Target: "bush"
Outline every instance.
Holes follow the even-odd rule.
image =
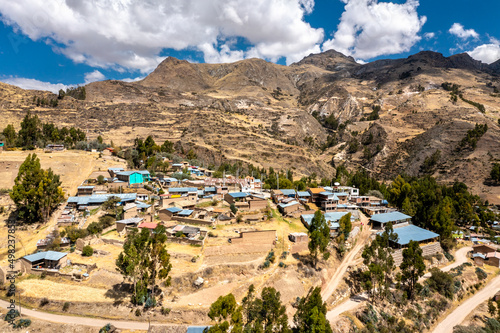
[[[62,310],[65,311],[67,311],[68,310],[70,306],[70,302],[65,302],[63,305],[63,306]]]
[[[431,276],[426,282],[431,290],[436,292],[452,300],[454,293],[454,279],[451,275],[436,268],[432,268],[431,271]]]
[[[11,321],[16,318],[20,316],[20,314],[18,310],[9,310],[5,316],[4,319],[6,321]]]
[[[475,271],[477,276],[480,281],[481,281],[487,278],[487,273],[483,270],[481,268],[477,267]]]
[[[163,315],[167,315],[171,312],[171,308],[162,307],[161,310],[161,314]]]
[[[29,319],[19,319],[13,326],[13,328],[25,328],[30,326],[31,324],[31,320]]]
[[[83,247],[82,251],[82,255],[88,257],[92,256],[94,252],[93,248],[89,245],[87,245]]]
[[[99,333],[107,333],[111,331],[111,324],[109,323],[107,324],[99,330]]]
[[[135,314],[137,316],[141,316],[141,314],[142,314],[140,309],[136,309]]]
[[[45,297],[41,299],[40,303],[40,307],[42,307],[48,304],[49,303],[49,299]]]

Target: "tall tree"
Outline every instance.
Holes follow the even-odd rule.
[[[37,115],[32,115],[29,110],[21,123],[21,128],[18,134],[19,144],[20,146],[28,148],[33,149],[41,135],[41,123]]]
[[[491,172],[490,173],[490,177],[496,182],[500,182],[500,163],[494,163],[492,166]],[[7,138],[7,136],[5,133],[4,134]]]
[[[27,223],[44,222],[48,219],[50,215],[64,199],[64,194],[60,186],[59,175],[54,174],[52,170],[42,170],[40,162],[36,154],[29,154],[26,159],[20,167],[10,197],[16,204],[20,219]]]
[[[314,259],[315,268],[317,266],[318,258],[318,254],[322,252],[324,259],[328,259],[329,253],[327,250],[330,238],[330,229],[328,224],[324,216],[320,210],[315,212],[315,213],[310,225],[308,229],[309,237],[309,242],[308,247],[310,252]]]
[[[156,281],[165,281],[166,286],[170,286],[171,280],[169,276],[172,266],[170,263],[170,255],[165,246],[167,239],[166,230],[163,225],[158,225],[153,231],[148,243],[148,255],[149,255],[147,268],[148,268],[149,285],[151,286],[152,293],[154,298],[155,292]]]
[[[403,260],[400,266],[402,280],[406,290],[409,299],[413,299],[415,289],[418,284],[418,279],[424,274],[425,270],[425,266],[424,259],[422,255],[422,250],[420,247],[418,242],[414,241],[410,241],[407,248],[403,250]]]
[[[7,147],[13,147],[15,146],[16,138],[17,137],[16,132],[13,126],[14,125],[9,124],[3,131],[2,134],[4,135],[5,139],[6,143],[5,141]]]
[[[293,329],[293,333],[331,333],[332,331],[329,321],[326,318],[326,314],[327,310],[326,305],[322,300],[321,295],[321,289],[317,287],[310,289],[306,297],[301,298],[297,306],[297,311],[294,316],[295,327]]]

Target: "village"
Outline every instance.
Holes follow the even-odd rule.
[[[360,195],[359,188],[333,183],[329,186],[311,187],[301,191],[293,189],[264,189],[263,181],[250,176],[239,178],[229,174],[219,178],[213,178],[214,171],[185,162],[177,163],[169,161],[171,168],[163,174],[153,176],[148,170],[131,170],[119,165],[121,161],[104,150],[97,159],[109,166],[104,170],[95,170],[72,190],[53,217],[54,224],[44,229],[42,238],[31,238],[37,245],[22,244],[24,252],[17,262],[15,272],[21,276],[18,285],[26,304],[43,304],[44,309],[55,311],[72,306],[75,314],[90,313],[95,305],[114,312],[121,318],[138,321],[142,315],[165,317],[156,319],[176,325],[192,326],[191,333],[209,322],[204,314],[216,299],[229,291],[241,298],[248,284],[271,285],[281,292],[282,300],[288,304],[287,312],[291,317],[294,311],[290,303],[313,286],[321,286],[323,298],[332,314],[345,304],[348,289],[344,280],[346,273],[359,263],[362,246],[382,233],[389,223],[398,237],[390,245],[395,264],[399,266],[403,260],[403,251],[413,241],[418,243],[431,268],[446,264],[439,234],[412,224],[412,217],[390,206],[386,199],[371,195]],[[128,302],[128,286],[117,270],[115,263],[130,233],[147,229],[152,236],[159,224],[166,228],[167,248],[172,258],[172,286],[161,285],[160,310],[145,309],[143,314]],[[309,229],[314,216],[319,210],[328,224],[332,243],[340,233],[342,217],[348,215],[353,227],[345,242],[348,254],[345,258],[336,256],[320,264],[316,271],[309,264]],[[461,244],[459,248],[471,249],[465,254],[476,267],[500,268],[500,253],[489,235],[478,232],[476,225],[453,231],[453,238]],[[1,267],[0,282],[6,283],[8,269]],[[188,180],[174,176],[180,172],[191,175]],[[56,156],[58,147],[51,147],[49,153]],[[499,221],[490,221],[493,228],[499,227]],[[84,300],[89,297],[94,300],[91,304]],[[33,248],[32,253],[26,253],[26,248]],[[336,321],[343,316],[333,318],[328,320]]]

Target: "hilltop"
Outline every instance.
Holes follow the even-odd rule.
[[[178,151],[192,149],[207,163],[219,164],[225,161],[240,161],[262,167],[295,168],[295,174],[333,176],[336,167],[344,162],[349,169],[365,168],[386,181],[403,172],[413,175],[432,174],[441,182],[462,181],[491,202],[500,202],[500,189],[487,183],[492,162],[500,160],[500,130],[498,122],[500,107],[500,60],[487,66],[464,53],[447,57],[435,52],[424,51],[403,59],[378,60],[367,64],[359,64],[352,58],[332,50],[317,54],[312,54],[289,66],[278,65],[259,59],[249,59],[227,64],[197,64],[168,57],[149,75],[139,82],[105,81],[87,84],[87,100],[79,101],[66,96],[56,108],[38,107],[32,103],[33,96],[57,97],[47,92],[27,91],[0,83],[0,107],[5,124],[12,123],[17,127],[28,108],[44,119],[63,125],[75,125],[89,132],[91,138],[101,134],[105,140],[129,147],[135,138],[152,135],[158,143],[168,139],[175,142]],[[476,124],[488,124],[488,131],[477,140],[476,148],[460,148],[459,143]],[[462,98],[455,100],[441,85],[445,82],[459,85]],[[477,105],[484,106],[484,112],[479,111]]]

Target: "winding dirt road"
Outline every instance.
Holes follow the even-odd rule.
[[[459,306],[452,312],[442,321],[439,323],[433,331],[435,333],[452,333],[454,326],[458,325],[463,322],[469,313],[474,310],[474,309],[493,295],[500,289],[500,276],[497,276],[486,285],[482,290],[478,292],[473,296],[468,299]]]

